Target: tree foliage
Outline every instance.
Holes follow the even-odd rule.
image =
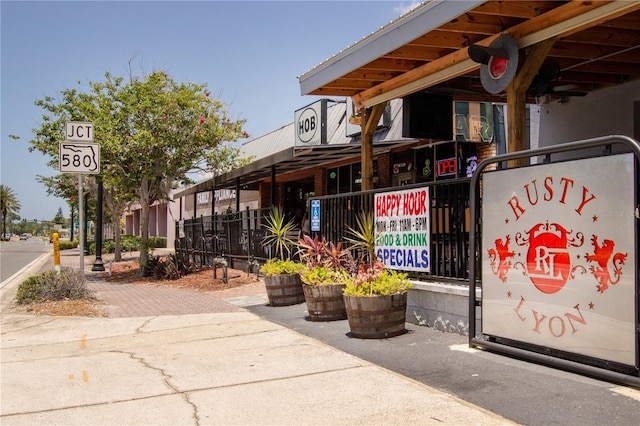
[[[66,224],[66,221],[63,214],[62,209],[60,206],[59,208],[51,222],[55,224],[62,225]]]
[[[3,184],[0,184],[0,212],[2,216],[2,236],[6,235],[6,222],[8,218],[15,217],[20,210],[21,206],[14,191],[9,187]]]
[[[58,168],[58,142],[64,139],[64,121],[88,121],[94,123],[94,139],[101,144],[101,172],[99,177],[104,183],[106,203],[115,221],[119,220],[127,205],[133,201],[139,201],[141,208],[141,264],[148,260],[147,244],[150,206],[155,202],[169,201],[169,192],[175,184],[191,183],[187,173],[197,170],[206,170],[221,173],[236,166],[238,150],[232,143],[248,135],[242,129],[245,120],[231,120],[225,104],[212,97],[206,85],[176,82],[165,73],[158,70],[142,77],[130,75],[128,80],[106,73],[104,82],[91,82],[87,93],[72,89],[63,90],[59,100],[48,96],[35,103],[45,110],[40,127],[34,130],[34,137],[30,142],[30,150],[37,150],[51,157],[50,166]]]

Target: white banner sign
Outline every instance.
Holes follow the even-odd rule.
[[[376,251],[378,259],[388,268],[398,270],[430,272],[429,254],[430,250],[430,201],[428,188],[415,189],[375,194],[375,219],[378,236],[376,242]]]
[[[488,334],[630,365],[636,365],[635,303],[636,259],[634,237],[636,233],[634,155],[625,154],[485,173],[483,177],[482,234],[482,332]]]

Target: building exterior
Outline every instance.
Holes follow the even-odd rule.
[[[353,192],[361,190],[360,165],[360,126],[351,123],[352,105],[346,100],[337,102],[322,99],[302,108],[297,112],[315,108],[314,116],[322,130],[315,144],[305,144],[296,138],[301,123],[295,122],[245,143],[241,148],[241,157],[253,159],[251,163],[241,168],[175,192],[174,199],[184,204],[183,218],[197,217],[192,207],[195,200],[198,206],[197,212],[202,215],[198,200],[209,200],[215,188],[223,193],[240,193],[242,197],[257,197],[253,203],[241,202],[241,208],[269,208],[273,205],[281,206],[289,216],[299,221],[307,210],[309,197]],[[375,166],[374,187],[380,188],[461,177],[469,177],[476,162],[505,149],[505,105],[475,102],[455,102],[451,99],[446,107],[450,118],[447,129],[448,139],[440,140],[403,136],[404,106],[405,100],[399,99],[389,103],[374,135]],[[222,204],[232,211],[238,211],[233,197]],[[535,130],[537,114],[532,114]],[[222,203],[215,201],[216,211]],[[205,210],[212,211],[207,203]]]
[[[187,197],[194,197],[193,217],[197,215],[198,194],[221,190],[252,191],[256,208],[280,206],[297,222],[308,209],[310,199],[342,198],[348,211],[357,200],[357,194],[390,188],[398,193],[403,186],[436,188],[439,183],[455,182],[462,190],[454,201],[445,189],[443,200],[429,200],[436,215],[429,218],[435,240],[429,263],[435,268],[417,279],[410,293],[407,321],[464,334],[475,334],[476,324],[469,324],[475,300],[482,304],[482,293],[474,288],[475,296],[470,298],[469,275],[478,258],[487,259],[487,250],[474,252],[468,236],[477,232],[472,225],[476,213],[469,210],[469,179],[478,163],[493,156],[611,135],[640,137],[640,58],[638,54],[640,2],[582,2],[442,1],[425,3],[299,77],[302,94],[323,97],[295,112],[294,123],[244,144],[242,153],[254,159],[249,165],[175,192],[173,200],[181,200],[180,219],[186,216]],[[548,324],[552,337],[563,337],[568,327],[587,320],[575,313],[550,317],[559,329]],[[638,337],[631,320],[625,347],[625,362],[638,372]],[[514,160],[495,167],[522,171],[522,176],[530,176],[532,165],[550,162],[549,156]],[[578,156],[609,156],[618,152],[599,148],[584,152],[569,152],[553,159],[554,164]],[[635,267],[638,256],[632,239],[628,253],[632,259],[630,286],[638,287]],[[538,247],[539,264],[550,259],[549,247]],[[592,198],[584,186],[577,212]],[[506,71],[491,67],[495,58],[501,58]],[[497,239],[494,252],[510,243]],[[524,207],[512,205],[517,220]],[[241,198],[236,198],[235,211],[241,211]],[[512,44],[495,44],[507,37]],[[332,226],[344,226],[342,218]],[[634,237],[637,241],[637,226],[634,222]],[[571,180],[565,179],[565,193]],[[327,99],[345,99],[344,103]]]

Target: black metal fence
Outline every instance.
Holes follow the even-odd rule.
[[[253,265],[257,262],[263,262],[271,257],[271,248],[261,243],[266,233],[262,222],[269,209],[255,210],[248,209],[237,213],[225,214],[217,214],[213,216],[203,216],[176,222],[176,234],[175,247],[176,253],[188,258],[197,266],[207,265],[212,266],[221,259],[231,262],[231,266],[238,268]]]
[[[469,199],[469,178],[464,178],[405,186],[353,193],[318,197],[313,198],[320,201],[320,233],[330,241],[345,241],[349,236],[349,228],[356,229],[356,218],[359,214],[373,211],[375,194],[406,189],[429,187],[431,203],[430,268],[430,273],[410,273],[413,277],[421,278],[436,277],[457,280],[466,280],[469,276],[469,238],[470,234]],[[472,261],[476,258],[474,249]]]
[[[215,259],[223,258],[230,262],[232,267],[243,269],[263,262],[272,257],[271,247],[262,243],[265,234],[264,220],[270,209],[252,210],[248,209],[237,213],[207,216],[176,222],[176,252],[191,259],[197,266],[214,264]],[[410,273],[413,278],[427,278],[450,279],[464,284],[469,275],[469,237],[470,233],[469,202],[469,179],[464,178],[401,187],[405,189],[429,187],[431,203],[430,248],[430,273]],[[349,227],[356,229],[357,214],[373,211],[375,194],[398,190],[398,187],[354,193],[316,197],[320,201],[321,221],[319,235],[332,242],[347,241]]]

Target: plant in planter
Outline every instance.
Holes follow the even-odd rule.
[[[316,235],[313,239],[306,234],[299,241],[298,245],[300,258],[305,262],[305,267],[300,273],[303,284],[303,289],[308,310],[311,321],[325,321],[342,320],[347,318],[344,304],[343,291],[346,282],[350,279],[351,271],[355,269],[355,263],[349,251],[342,248],[342,243],[335,244],[331,242],[327,242],[325,238],[319,239]]]
[[[412,286],[406,274],[386,268],[381,262],[377,261],[375,254],[375,241],[378,236],[375,232],[375,220],[372,213],[365,213],[356,218],[357,229],[348,228],[353,238],[346,238],[352,245],[351,249],[361,251],[360,263],[357,274],[348,281],[344,290],[344,300],[352,336],[362,338],[384,338],[396,336],[406,332],[405,326],[407,297],[407,290]]]
[[[305,302],[300,273],[304,265],[285,257],[285,253],[290,254],[295,241],[287,237],[294,228],[294,224],[292,220],[287,221],[283,212],[278,208],[274,208],[266,218],[266,229],[268,233],[263,239],[264,244],[272,245],[279,257],[272,258],[261,267],[260,271],[266,275],[264,280],[268,298],[271,306],[286,306]]]

